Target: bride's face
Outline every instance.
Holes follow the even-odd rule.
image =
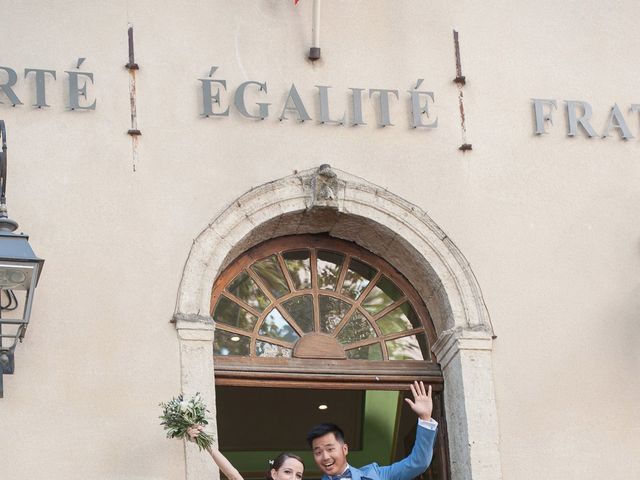
[[[301,462],[293,458],[287,458],[278,470],[272,469],[271,474],[273,480],[302,480],[304,468]]]

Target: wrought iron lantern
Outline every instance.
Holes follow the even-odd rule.
[[[35,289],[43,266],[44,260],[37,257],[28,243],[28,236],[22,233],[14,233],[18,227],[18,223],[8,217],[6,203],[7,156],[6,133],[4,121],[0,120],[0,133],[2,141],[2,151],[0,155],[0,398],[3,398],[3,374],[14,374],[14,352],[18,341],[22,342],[29,322]]]

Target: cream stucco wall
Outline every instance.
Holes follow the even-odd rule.
[[[0,118],[6,121],[9,138],[8,208],[11,215],[31,237],[31,246],[46,260],[26,341],[16,349],[16,374],[4,378],[5,398],[0,401],[0,471],[5,479],[180,479],[186,474],[182,444],[165,440],[157,421],[158,405],[180,389],[180,350],[172,317],[181,276],[193,240],[224,207],[252,187],[325,163],[375,183],[427,211],[468,259],[479,282],[497,335],[492,354],[503,479],[637,478],[640,474],[640,415],[635,405],[640,394],[640,325],[636,318],[640,305],[640,140],[567,138],[561,107],[547,136],[534,137],[531,98],[589,101],[594,109],[594,127],[601,132],[612,104],[620,105],[634,135],[640,137],[640,119],[627,113],[630,104],[640,103],[633,52],[639,49],[636,2],[621,1],[607,7],[600,2],[529,2],[323,1],[321,36],[323,60],[307,63],[312,1],[261,0],[160,2],[0,0],[0,64],[20,73],[15,90],[25,105],[11,107],[0,92]],[[376,128],[376,109],[364,99],[366,125],[355,127],[276,120],[293,81],[313,118],[317,118],[316,85],[332,85],[331,108],[341,114],[350,87],[399,89],[401,101],[392,103],[393,127]],[[232,108],[229,118],[200,118],[199,78],[206,78],[212,65],[220,67],[214,78],[227,79],[230,95],[246,79],[268,82],[271,116],[262,122],[243,118]],[[95,74],[95,112],[66,111],[66,70],[74,70],[78,57],[87,57],[81,69]],[[408,129],[407,93],[419,77],[436,96],[437,130]],[[135,30],[139,138],[134,172],[130,123],[126,33],[129,22]],[[460,31],[468,140],[474,151],[462,154],[452,29]],[[33,109],[33,79],[24,80],[24,68],[56,69],[57,81],[47,80],[48,109]]]

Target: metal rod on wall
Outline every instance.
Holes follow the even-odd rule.
[[[314,0],[313,10],[312,29],[312,45],[309,52],[309,59],[313,61],[320,59],[321,55],[320,42],[320,16],[321,0]]]
[[[462,143],[458,149],[464,152],[469,151],[473,149],[472,144],[467,142],[466,122],[463,95],[463,88],[466,84],[466,78],[462,73],[461,57],[460,52],[459,35],[458,31],[453,30],[454,47],[456,66],[456,76],[453,81],[458,87],[459,93],[458,97],[459,101],[459,107],[461,122],[461,131]]]

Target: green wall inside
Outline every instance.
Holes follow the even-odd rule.
[[[363,429],[363,449],[359,451],[350,451],[348,457],[349,463],[355,466],[359,466],[374,462],[384,465],[390,463],[393,453],[393,445],[399,393],[395,391],[367,391],[365,398]],[[268,468],[268,460],[275,458],[280,452],[274,451],[251,452],[239,451],[229,452],[225,451],[224,453],[235,467],[242,473],[257,472],[266,472]],[[305,478],[320,477],[319,472],[313,460],[312,454],[308,451],[293,451],[304,459],[305,465]],[[281,428],[287,428],[284,423]],[[349,443],[349,439],[345,440]]]

